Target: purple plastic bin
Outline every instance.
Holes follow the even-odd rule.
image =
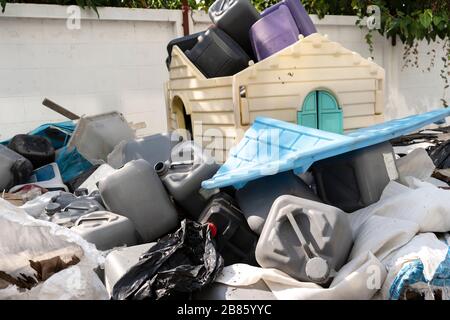
[[[298,40],[299,32],[294,20],[289,10],[286,5],[279,5],[278,7],[256,22],[253,25],[250,30],[250,38],[254,52],[258,61],[266,58],[292,44]]]
[[[301,0],[283,0],[278,3],[268,8],[261,13],[262,18],[263,17],[278,9],[281,5],[286,5],[290,11],[292,15],[299,30],[299,33],[305,36],[305,37],[313,33],[316,33],[317,31],[311,19],[300,1]]]

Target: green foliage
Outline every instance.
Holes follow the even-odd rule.
[[[424,0],[418,1],[412,0],[301,0],[308,12],[316,14],[321,18],[328,14],[339,15],[357,15],[361,17],[365,17],[367,5],[378,5],[381,9],[381,28],[378,32],[388,38],[398,38],[404,43],[411,45],[418,40],[434,41],[439,38],[444,39],[448,38],[450,33],[450,0]],[[84,8],[91,8],[95,10],[99,7],[104,6],[119,7],[169,9],[181,9],[181,0],[0,0],[3,10],[7,2],[14,3],[38,3],[45,4],[78,5]],[[214,0],[187,0],[192,9],[207,10]],[[251,0],[258,10],[263,10],[280,0]]]

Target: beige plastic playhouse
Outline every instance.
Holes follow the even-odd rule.
[[[228,150],[242,138],[245,131],[259,115],[335,132],[360,128],[383,122],[385,70],[380,66],[320,34],[316,33],[305,38],[301,36],[296,43],[257,63],[250,63],[249,67],[232,76],[207,79],[191,62],[177,46],[173,47],[169,79],[166,85],[166,99],[169,129],[185,128],[191,131],[196,142],[209,150],[220,163],[226,160]]]

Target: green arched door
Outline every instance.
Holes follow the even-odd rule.
[[[342,111],[333,95],[326,91],[321,90],[309,93],[304,102],[301,111],[299,111],[297,120],[298,124],[309,127],[320,129],[326,131],[337,133],[343,133],[343,115]]]

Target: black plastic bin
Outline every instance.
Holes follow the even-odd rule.
[[[199,222],[204,224],[208,222],[212,234],[212,238],[216,241],[217,249],[221,254],[224,260],[225,265],[230,265],[236,263],[244,263],[257,266],[255,255],[255,250],[258,239],[257,235],[251,231],[242,213],[233,198],[228,194],[221,192],[213,197],[200,216]]]
[[[244,50],[229,36],[223,31],[217,28],[211,28],[206,31],[204,35],[198,38],[198,42],[192,49],[185,52],[186,55],[206,77],[210,78],[219,77],[230,76],[246,68],[250,59]]]
[[[8,147],[29,160],[30,160],[34,168],[36,169],[55,161],[55,152],[54,148],[51,143],[47,138],[40,136],[34,135],[20,134],[13,137],[9,143]]]
[[[197,33],[177,38],[170,41],[167,46],[167,50],[168,56],[166,59],[166,65],[168,70],[170,70],[171,57],[172,51],[172,47],[177,46],[184,52],[191,49],[197,44],[199,36],[204,35],[205,31],[202,31]]]
[[[254,7],[249,0],[216,0],[210,7],[208,11],[210,17],[216,26],[223,30],[241,46],[246,51],[249,56],[253,58],[254,55],[249,37],[249,30],[254,23],[260,19],[260,14]]]

